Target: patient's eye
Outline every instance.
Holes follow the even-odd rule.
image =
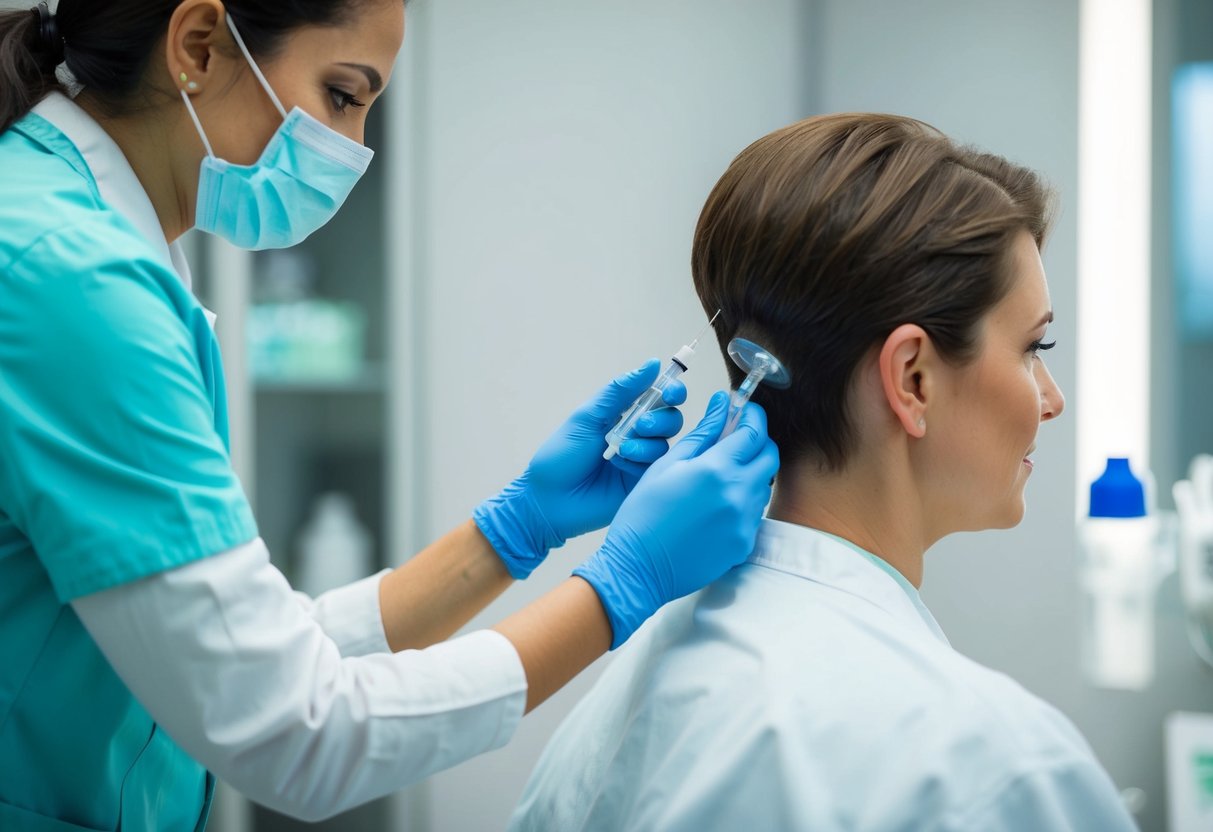
[[[1030,346],[1028,351],[1034,355],[1041,351],[1046,351],[1055,347],[1057,342],[1055,340],[1047,343],[1045,343],[1039,340],[1035,340]]]

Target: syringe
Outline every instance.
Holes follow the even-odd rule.
[[[712,318],[690,343],[679,349],[672,357],[670,362],[648,390],[639,397],[623,415],[615,426],[606,436],[607,448],[602,457],[608,460],[617,454],[621,443],[628,438],[639,419],[662,403],[664,390],[676,379],[688,369],[699,339],[709,330],[720,313],[719,309]]]

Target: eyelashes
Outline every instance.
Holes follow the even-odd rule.
[[[1057,344],[1056,340],[1047,343],[1037,340],[1032,343],[1029,348],[1028,352],[1035,354],[1041,351],[1045,351],[1053,349]]]
[[[366,106],[364,102],[360,100],[355,96],[337,88],[329,87],[328,90],[332,98],[334,109],[339,113],[344,113],[349,106],[353,106],[359,108]]]

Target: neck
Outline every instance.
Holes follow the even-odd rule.
[[[768,517],[805,526],[841,537],[888,562],[916,587],[922,586],[924,552],[933,542],[923,520],[926,515],[918,487],[911,476],[909,466],[889,465],[887,457],[878,464],[862,458],[851,460],[842,472],[826,473],[810,462],[795,463],[780,471]]]
[[[182,159],[172,153],[178,139],[172,132],[173,120],[164,118],[162,108],[142,110],[131,116],[108,117],[83,93],[76,101],[117,144],[148,196],[159,219],[166,241],[172,243],[193,225],[194,209],[186,194],[192,194],[197,185],[183,186],[190,176],[197,177],[196,165],[191,175],[186,169]]]

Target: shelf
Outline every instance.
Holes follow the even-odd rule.
[[[385,373],[383,365],[379,363],[367,363],[357,375],[336,379],[310,378],[253,379],[253,388],[256,393],[277,394],[381,394],[385,388]]]

